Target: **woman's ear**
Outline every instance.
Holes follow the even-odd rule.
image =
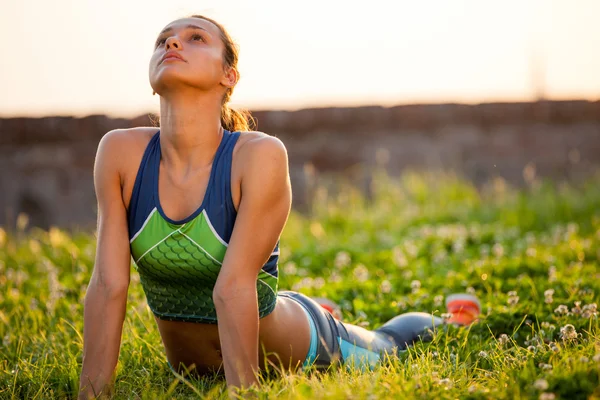
[[[221,82],[222,85],[229,88],[233,88],[236,84],[239,78],[239,74],[237,70],[235,68],[229,67],[225,70],[225,73]]]

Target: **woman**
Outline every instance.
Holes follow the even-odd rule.
[[[102,138],[98,148],[94,170],[94,180],[98,202],[98,241],[95,268],[85,297],[83,365],[80,384],[82,398],[106,392],[118,359],[129,282],[130,256],[134,259],[150,307],[154,313],[169,363],[176,369],[191,368],[201,374],[223,369],[229,387],[245,387],[257,383],[256,371],[264,367],[265,359],[293,368],[315,364],[321,368],[334,363],[355,361],[372,365],[385,353],[403,349],[427,330],[444,322],[423,312],[399,315],[374,332],[341,322],[312,300],[298,293],[277,291],[279,238],[290,211],[291,195],[286,148],[279,139],[260,132],[249,131],[246,117],[226,106],[238,78],[236,48],[226,31],[216,22],[201,15],[172,21],[158,36],[149,67],[150,86],[160,95],[160,128],[136,128],[111,131]],[[470,300],[451,322],[468,324],[479,314],[479,305]]]

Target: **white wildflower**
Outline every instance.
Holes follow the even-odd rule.
[[[405,267],[409,264],[408,263],[407,259],[403,251],[400,247],[394,247],[393,252],[393,260],[396,265],[400,267]]]
[[[587,319],[597,316],[598,312],[597,310],[597,306],[596,302],[591,304],[585,305],[582,309],[581,317]]]
[[[571,313],[575,315],[580,315],[582,312],[581,305],[581,301],[574,301],[575,307],[571,308]]]
[[[537,379],[534,383],[533,385],[535,389],[543,391],[547,389],[548,389],[549,385],[547,381],[544,379]]]
[[[560,304],[554,311],[554,313],[561,315],[563,315],[568,314],[569,310],[567,306],[563,304]]]
[[[336,255],[334,262],[335,267],[339,269],[349,266],[351,262],[351,258],[348,252],[344,251],[339,251]]]
[[[445,378],[438,380],[438,384],[447,388],[453,387],[452,386],[452,381],[448,378]]]
[[[290,261],[286,263],[283,268],[285,274],[290,275],[295,275],[297,271],[297,268],[295,262],[291,261]]]
[[[361,282],[365,282],[369,277],[369,273],[367,268],[362,264],[358,264],[353,270],[353,274],[357,281]]]
[[[488,353],[485,351],[480,351],[479,353],[479,357],[482,358],[486,358],[488,357]]]
[[[506,334],[501,334],[498,339],[498,342],[502,345],[506,345],[510,340],[509,336]]]
[[[342,280],[342,276],[338,273],[335,271],[333,271],[328,279],[328,281],[332,283],[341,282]]]
[[[556,396],[552,393],[544,392],[545,393],[541,393],[539,397],[539,400],[555,400]]]
[[[320,277],[318,277],[314,279],[313,283],[313,287],[317,289],[320,289],[324,287],[325,286],[325,282],[324,278]]]
[[[513,306],[517,304],[519,300],[519,296],[518,296],[516,291],[509,291],[508,294],[508,299],[507,301],[510,306]]]
[[[527,247],[526,254],[529,257],[536,257],[537,253],[537,250],[534,248],[530,248],[532,247],[528,248]]]
[[[504,248],[501,243],[497,243],[493,245],[492,251],[497,258],[501,258],[504,254]]]
[[[546,330],[552,331],[556,329],[555,325],[551,324],[548,322],[545,321],[541,323],[541,327]]]
[[[392,286],[388,279],[381,282],[380,288],[381,292],[386,294],[391,292]]]
[[[560,335],[561,337],[564,341],[569,340],[573,340],[577,338],[577,334],[576,330],[572,324],[566,324],[565,326],[561,327],[560,331]]]
[[[411,288],[413,293],[414,293],[418,292],[421,287],[421,282],[418,280],[413,280],[411,283]]]

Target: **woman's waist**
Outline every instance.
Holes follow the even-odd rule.
[[[195,370],[201,374],[222,372],[222,352],[217,324],[163,320],[155,317],[165,348],[168,360],[174,369],[183,372],[176,367],[181,364],[189,368],[193,365]],[[270,356],[271,361],[277,363],[286,359],[294,362],[303,361],[308,349],[308,328],[304,313],[298,304],[287,299],[279,298],[273,311],[259,320],[259,367],[264,368],[265,354]]]

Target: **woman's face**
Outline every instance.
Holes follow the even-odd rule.
[[[221,83],[227,83],[223,60],[224,46],[222,42],[219,29],[209,21],[197,18],[185,18],[174,21],[166,26],[156,39],[154,50],[149,66],[149,75],[150,83],[155,92],[161,95],[172,90],[180,90],[184,88],[196,88],[204,91],[219,88]],[[165,55],[172,54],[180,55],[181,59],[173,58],[164,59]]]

